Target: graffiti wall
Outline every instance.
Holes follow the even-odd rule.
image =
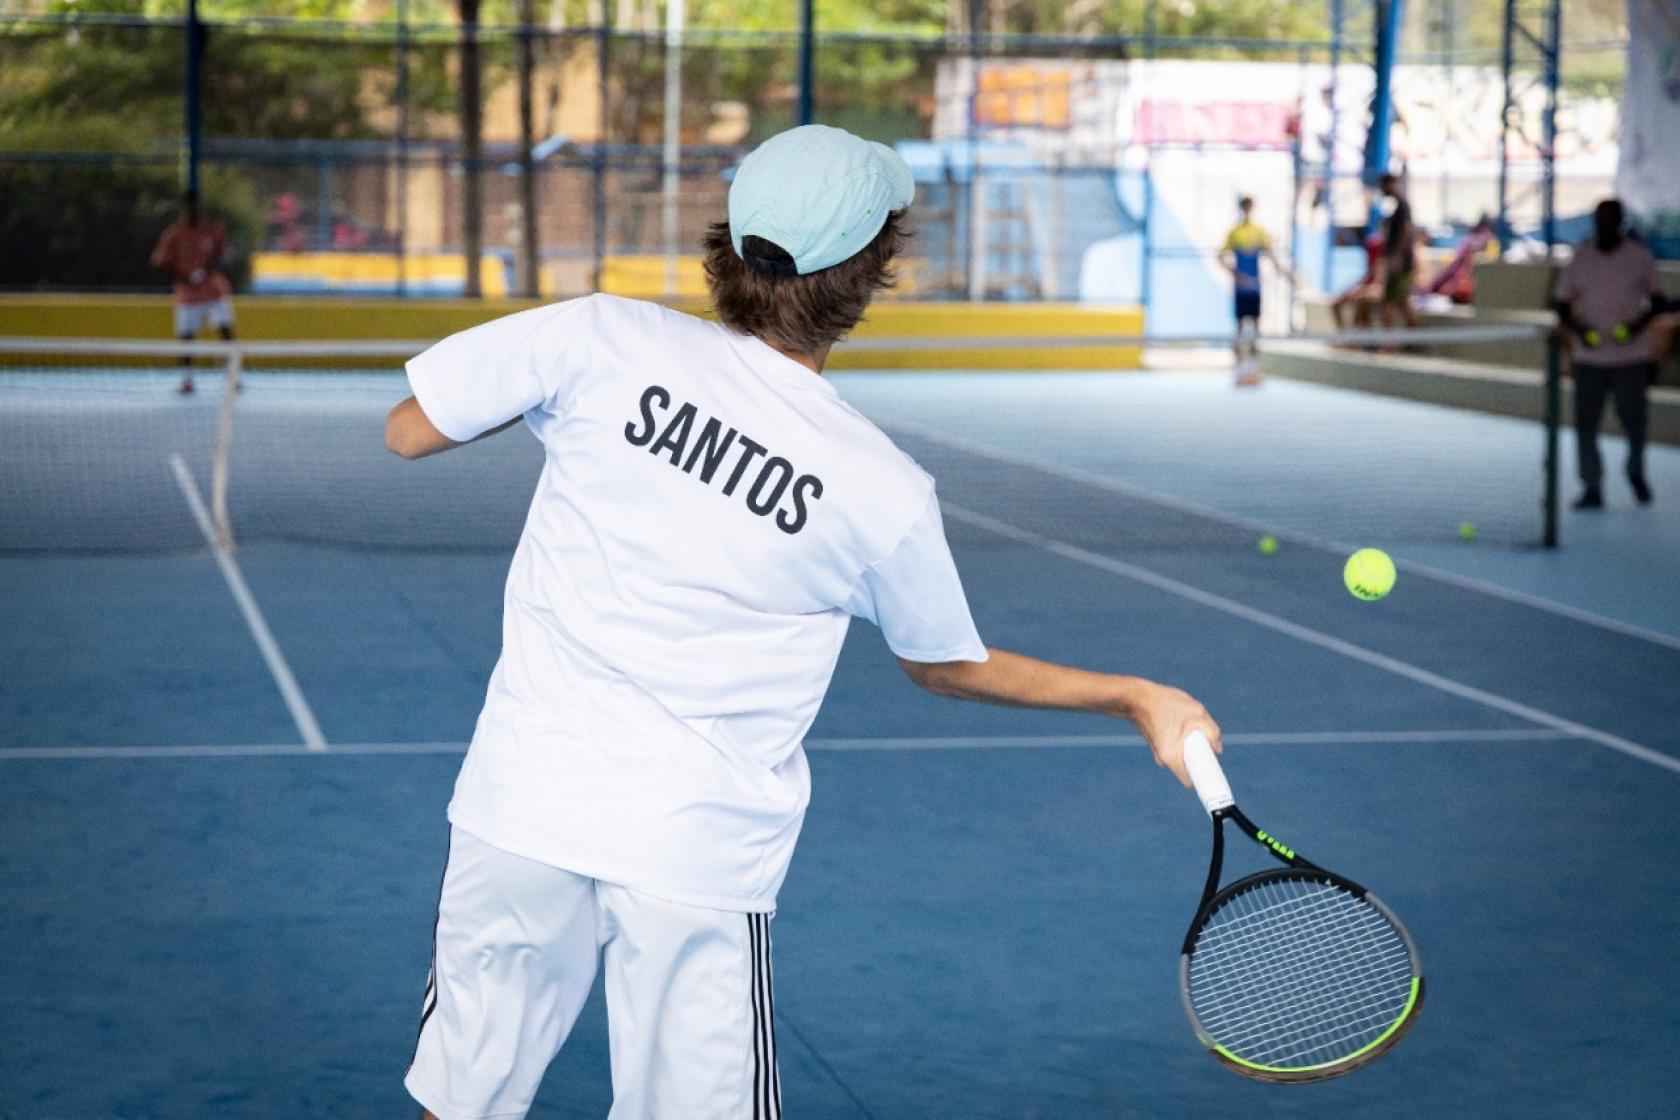
[[[1672,259],[1680,259],[1680,144],[1675,143],[1680,134],[1680,7],[1671,0],[1629,0],[1629,47],[1623,99],[1623,134],[1616,180],[1617,191],[1661,254]]]

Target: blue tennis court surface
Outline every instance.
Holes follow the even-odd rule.
[[[1217,375],[846,375],[834,379],[938,478],[950,534],[983,636],[994,646],[1178,683],[1202,698],[1227,730],[1226,768],[1246,808],[1305,855],[1369,884],[1411,927],[1430,984],[1420,1023],[1390,1057],[1344,1080],[1304,1088],[1250,1084],[1212,1063],[1192,1037],[1177,992],[1177,950],[1206,871],[1208,821],[1121,724],[935,700],[909,686],[871,626],[854,627],[810,743],[815,796],[774,927],[783,1090],[790,1117],[1507,1117],[1664,1116],[1679,1098],[1680,894],[1680,602],[1670,578],[1680,531],[1680,453],[1655,449],[1656,507],[1638,511],[1610,477],[1611,510],[1566,518],[1562,553],[1537,551],[1540,433],[1534,425],[1278,382],[1244,394]],[[377,424],[401,380],[369,375],[298,407],[296,374],[251,378],[229,500],[252,621],[196,526],[184,487],[205,491],[216,393],[186,403],[154,393],[106,403],[130,460],[81,494],[7,459],[0,525],[46,527],[74,505],[93,521],[133,516],[104,547],[0,551],[0,960],[0,1117],[397,1117],[415,1112],[401,1086],[421,1003],[450,786],[498,650],[501,583],[536,459],[519,431],[459,452],[467,474],[386,458]],[[533,1117],[602,1117],[610,1104],[604,1013],[597,995],[545,1084]],[[1403,561],[1395,593],[1363,605],[1340,588],[1341,547],[1385,545]],[[100,441],[42,440],[38,412],[29,456],[75,456]],[[317,433],[309,455],[281,454],[297,414]],[[418,520],[431,478],[452,505]],[[326,749],[308,748],[299,710],[319,725]],[[1273,557],[1253,547],[1263,528],[1284,542]],[[1263,866],[1260,853],[1235,849],[1238,868]],[[392,480],[381,506],[366,479]],[[11,391],[42,404],[42,384]]]

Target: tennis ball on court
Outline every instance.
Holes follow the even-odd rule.
[[[1361,600],[1370,601],[1381,599],[1391,591],[1396,579],[1396,570],[1393,561],[1385,552],[1372,548],[1365,548],[1352,553],[1344,567],[1344,582],[1349,592]]]
[[[1476,538],[1477,534],[1476,526],[1471,522],[1465,521],[1460,524],[1458,531],[1461,540],[1468,542],[1472,541]]]
[[[1278,541],[1274,536],[1268,535],[1264,535],[1259,538],[1258,545],[1259,551],[1265,555],[1271,555],[1276,553],[1278,549]]]

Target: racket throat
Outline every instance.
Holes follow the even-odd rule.
[[[1271,834],[1257,826],[1234,805],[1221,811],[1221,815],[1229,818],[1253,841],[1270,852],[1279,860],[1289,866],[1309,870],[1323,870],[1315,864],[1298,855],[1295,850]]]

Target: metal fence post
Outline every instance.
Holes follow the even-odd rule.
[[[1560,488],[1559,483],[1559,446],[1561,422],[1561,341],[1558,333],[1553,331],[1548,334],[1546,346],[1545,401],[1544,405],[1545,427],[1544,475],[1544,518],[1543,545],[1547,548],[1557,548],[1559,543]]]

